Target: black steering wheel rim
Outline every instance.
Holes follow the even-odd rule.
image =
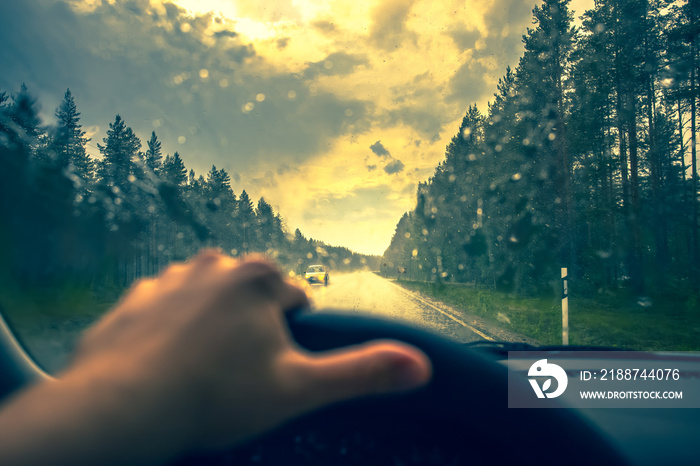
[[[420,464],[424,465],[497,464],[514,461],[520,464],[566,463],[571,465],[606,464],[625,465],[627,461],[594,426],[573,409],[508,409],[508,369],[494,359],[454,341],[413,326],[360,314],[324,311],[292,313],[288,319],[290,331],[296,343],[310,352],[325,351],[379,339],[396,339],[421,348],[429,357],[433,365],[433,378],[427,386],[412,392],[395,395],[370,397],[338,404],[307,415],[230,452],[190,457],[177,464],[334,465],[369,465]],[[532,391],[524,377],[521,386],[514,389]]]

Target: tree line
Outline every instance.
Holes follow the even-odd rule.
[[[418,279],[474,282],[516,292],[528,293],[550,288],[559,279],[559,267],[566,267],[579,288],[590,292],[625,286],[636,295],[683,290],[696,295],[700,279],[700,240],[698,234],[697,124],[700,66],[700,0],[596,0],[594,8],[583,13],[581,27],[575,27],[568,0],[547,0],[533,9],[533,25],[523,37],[524,52],[515,70],[507,68],[485,113],[471,105],[431,179],[418,185],[416,208],[399,219],[393,238],[381,261],[387,271],[402,271]]]
[[[254,202],[244,189],[237,195],[232,191],[230,176],[225,169],[212,166],[206,176],[187,169],[179,153],[163,155],[161,142],[153,131],[145,146],[120,115],[116,116],[98,147],[102,158],[92,158],[85,149],[88,142],[72,92],[68,89],[55,113],[56,125],[44,125],[38,115],[38,103],[24,84],[15,95],[0,91],[0,243],[0,275],[4,282],[22,286],[49,286],[65,279],[89,285],[103,283],[124,286],[140,277],[155,274],[171,261],[183,260],[205,247],[219,248],[233,256],[256,252],[299,274],[308,264],[322,263],[334,270],[347,270],[365,267],[377,267],[378,258],[354,253],[346,248],[330,246],[303,235],[298,229],[292,234],[288,232],[283,219],[263,197]]]

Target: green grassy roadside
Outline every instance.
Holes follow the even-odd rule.
[[[694,308],[689,309],[671,300],[656,299],[652,306],[644,307],[631,303],[624,296],[610,295],[595,299],[580,298],[569,295],[569,306],[570,344],[620,347],[638,350],[681,351],[700,350],[700,312]],[[542,344],[561,344],[561,300],[553,297],[519,298],[496,291],[469,286],[450,285],[405,281],[396,281],[399,285],[445,303],[466,314],[476,315],[500,327],[537,340]]]
[[[22,289],[10,286],[0,286],[0,304],[2,308],[3,314],[11,325],[19,330],[34,328],[41,323],[73,320],[92,321],[97,319],[116,302],[122,291],[119,287],[108,287],[102,286],[97,289],[67,281],[46,288],[36,287],[29,289]]]

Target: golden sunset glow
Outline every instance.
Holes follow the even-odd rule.
[[[106,59],[116,53],[147,61],[154,55],[168,56],[152,86],[128,108],[127,121],[140,118],[146,124],[130,123],[143,140],[155,129],[169,154],[176,151],[199,176],[215,165],[232,174],[232,188],[239,194],[244,188],[253,199],[264,197],[282,215],[290,232],[298,227],[306,236],[363,253],[382,254],[388,245],[399,217],[414,206],[417,184],[430,178],[469,105],[476,103],[484,113],[507,66],[515,68],[522,51],[522,36],[531,22],[535,0],[448,0],[331,1],[287,0],[253,2],[245,0],[140,0],[141,38],[131,24],[110,18],[109,9],[127,8],[115,1],[108,8],[96,0],[72,1],[74,11],[103,20],[111,39],[90,45],[93,54]],[[579,13],[591,4],[590,0],[576,0],[571,7]],[[105,125],[94,125],[90,135],[99,141]]]
[[[399,216],[413,206],[417,183],[426,179],[443,156],[445,147],[457,129],[467,102],[462,98],[451,95],[450,82],[466,62],[479,63],[474,78],[477,90],[471,98],[484,107],[507,63],[490,54],[479,53],[480,37],[508,34],[502,29],[489,31],[484,17],[492,7],[492,2],[441,2],[403,0],[366,2],[339,0],[328,2],[296,1],[261,2],[177,0],[177,4],[195,15],[210,13],[224,19],[265,60],[267,73],[304,73],[312,63],[321,71],[304,76],[312,93],[330,93],[341,99],[361,99],[370,103],[367,115],[346,133],[328,139],[324,150],[286,171],[279,171],[277,161],[260,164],[247,173],[242,173],[239,184],[255,197],[263,196],[280,210],[291,230],[298,227],[309,236],[359,251],[380,254],[386,248]],[[475,36],[472,48],[461,48],[452,36],[464,32]],[[393,173],[384,169],[389,158],[402,161],[403,170]],[[390,155],[381,157],[369,150],[378,140]]]

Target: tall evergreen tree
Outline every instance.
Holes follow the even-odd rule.
[[[162,154],[161,143],[158,139],[154,130],[152,132],[151,136],[147,143],[148,150],[145,152],[144,161],[147,167],[156,174],[158,174],[162,168]]]
[[[86,150],[86,145],[88,141],[80,123],[80,115],[71,92],[68,88],[64,95],[64,99],[56,110],[55,115],[57,119],[57,123],[50,146],[58,166],[62,168],[68,168],[85,182],[90,182],[93,177],[94,163]]]
[[[187,170],[178,152],[174,152],[173,156],[167,155],[163,163],[162,170],[162,175],[164,180],[178,187],[185,187],[188,178],[187,174]]]
[[[103,139],[104,145],[98,143],[98,148],[104,157],[98,169],[98,175],[103,183],[116,187],[125,192],[130,191],[130,176],[133,176],[135,170],[134,161],[137,157],[141,145],[140,141],[133,132],[131,128],[126,126],[124,121],[120,115],[116,115],[114,122],[109,124],[109,128],[107,132],[107,136]]]

